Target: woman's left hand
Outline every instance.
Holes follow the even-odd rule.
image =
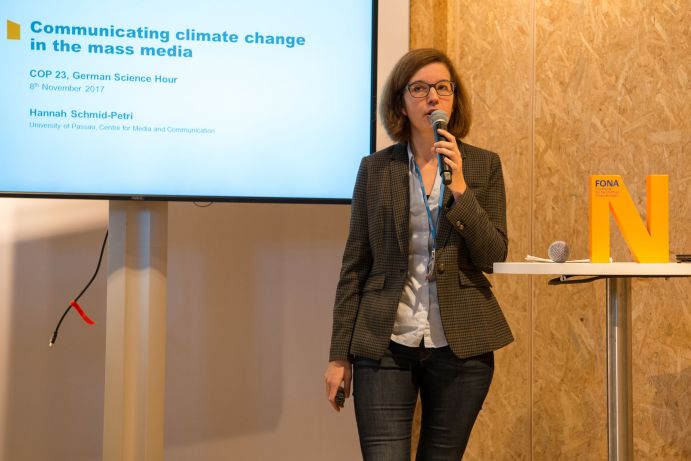
[[[467,187],[462,169],[462,158],[455,137],[450,133],[443,129],[438,129],[438,133],[446,139],[435,142],[432,148],[434,153],[440,154],[440,159],[446,163],[450,167],[452,174],[452,180],[451,184],[447,186],[456,199],[466,191]]]

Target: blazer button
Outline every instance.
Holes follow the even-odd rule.
[[[463,230],[464,228],[464,224],[459,221],[456,222],[456,226],[459,230]]]
[[[441,274],[443,274],[445,269],[445,267],[444,263],[439,263],[437,266],[437,272]]]

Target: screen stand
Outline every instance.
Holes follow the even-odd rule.
[[[109,207],[109,233],[105,379],[103,461],[163,461],[166,320],[167,302],[167,202],[145,202],[111,201]]]

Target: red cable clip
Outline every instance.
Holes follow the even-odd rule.
[[[81,307],[75,300],[71,300],[73,301],[70,301],[70,305],[76,309],[79,314],[86,323],[90,325],[94,325],[95,323],[92,319],[88,317],[88,316]]]

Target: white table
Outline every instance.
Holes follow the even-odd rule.
[[[562,280],[568,283],[567,276],[597,276],[606,278],[607,346],[607,380],[608,446],[609,460],[628,461],[633,459],[632,385],[631,354],[631,277],[670,277],[691,276],[691,264],[679,263],[646,264],[632,263],[554,263],[532,262],[494,263],[494,274],[550,275],[560,275]]]

